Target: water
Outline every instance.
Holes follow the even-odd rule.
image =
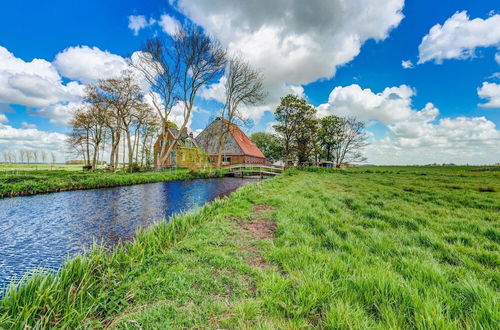
[[[203,204],[218,197],[223,196],[252,181],[230,177],[215,179],[196,179],[164,182],[103,189],[73,191],[31,196],[0,199],[0,289],[14,277],[18,278],[28,271],[36,267],[42,267],[56,270],[66,258],[82,252],[96,240],[108,245],[132,238],[137,228],[147,226],[158,220]]]

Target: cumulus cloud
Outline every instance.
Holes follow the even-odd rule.
[[[8,121],[8,119],[6,115],[2,113],[0,113],[0,123],[7,123]]]
[[[180,24],[176,19],[169,15],[165,14],[160,16],[160,20],[158,23],[162,28],[163,31],[171,36],[173,36],[178,32],[180,28]]]
[[[70,82],[65,85],[62,83],[61,78],[55,67],[48,61],[41,59],[34,59],[30,62],[26,62],[21,59],[17,58],[5,48],[0,46],[0,103],[16,104],[34,107],[41,107],[63,101],[72,101],[80,99],[83,94],[84,86],[76,82]]]
[[[52,151],[57,151],[64,150],[64,145],[66,137],[64,134],[43,131],[33,128],[15,128],[9,125],[1,124],[0,122],[0,151],[10,150],[15,151],[26,148],[27,149],[42,149]]]
[[[318,115],[323,116],[331,114],[345,116],[354,116],[363,121],[375,121],[384,125],[387,131],[385,137],[378,139],[374,137],[370,139],[371,144],[367,149],[367,155],[370,162],[377,164],[420,164],[449,162],[479,164],[492,163],[497,162],[497,149],[500,142],[500,132],[496,128],[494,123],[484,117],[473,117],[439,118],[440,112],[432,103],[428,103],[420,110],[412,108],[412,98],[415,94],[415,90],[408,86],[388,87],[378,94],[368,89],[363,89],[356,84],[344,87],[337,87],[331,92],[328,103],[318,106]]]
[[[500,66],[500,52],[497,52],[495,55],[495,60]]]
[[[349,62],[358,55],[364,42],[369,39],[382,40],[386,38],[390,30],[399,24],[403,16],[401,12],[404,0],[371,0],[345,1],[337,0],[308,2],[306,7],[302,0],[255,1],[237,0],[208,0],[192,1],[180,0],[175,4],[181,12],[227,46],[230,52],[240,54],[264,73],[265,87],[269,94],[267,102],[268,107],[278,102],[284,91],[293,92],[290,86],[298,86],[312,82],[322,78],[330,78],[334,76],[337,67]]]
[[[321,117],[331,114],[342,116],[354,116],[360,120],[366,121],[377,120],[385,124],[396,122],[408,119],[415,112],[411,108],[411,98],[415,95],[415,91],[410,87],[406,85],[402,85],[398,87],[387,87],[380,93],[375,93],[368,89],[363,89],[356,84],[344,87],[338,86],[333,89],[329,96],[328,102],[318,106],[318,115]]]
[[[146,19],[144,15],[131,15],[128,17],[129,21],[128,28],[132,30],[133,31],[135,36],[137,36],[140,30],[141,30],[155,23],[157,21],[152,18],[148,20]]]
[[[91,83],[100,79],[104,79],[119,76],[122,71],[129,68],[127,61],[122,57],[107,51],[103,51],[96,47],[80,46],[75,47],[70,47],[57,54],[54,61],[55,68],[64,76],[71,79],[78,80],[85,83]]]
[[[49,119],[50,122],[54,124],[64,125],[68,125],[74,113],[82,104],[81,102],[66,102],[54,104],[49,106],[34,110],[29,110],[30,115],[31,114]]]
[[[406,69],[410,69],[414,67],[414,64],[409,60],[403,60],[401,63],[402,67]]]
[[[496,129],[495,124],[484,117],[458,117],[456,118],[444,118],[434,122],[435,118],[422,121],[407,122],[397,123],[389,126],[389,133],[383,138],[379,140],[373,140],[373,144],[368,148],[367,153],[370,161],[379,164],[412,164],[445,163],[452,162],[458,164],[492,164],[498,162],[498,146],[500,142],[500,131]]]
[[[423,37],[421,44],[419,46],[419,64],[433,60],[439,64],[446,59],[466,59],[474,56],[475,49],[479,47],[500,47],[500,14],[493,15],[486,19],[476,18],[471,20],[466,11],[456,13],[451,17],[445,21],[443,25],[437,24],[432,27],[427,35]]]
[[[479,104],[479,106],[487,108],[500,108],[500,84],[493,83],[483,82],[482,86],[477,89],[478,96],[483,99],[487,99],[488,101],[487,103],[483,103]]]

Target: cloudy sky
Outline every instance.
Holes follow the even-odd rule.
[[[288,93],[302,94],[318,111],[319,117],[331,114],[355,116],[366,122],[371,144],[366,151],[368,162],[375,164],[419,164],[448,162],[478,164],[500,162],[500,4],[493,0],[422,0],[416,1],[390,0],[317,0],[313,1],[291,0],[153,0],[147,1],[133,0],[41,1],[30,0],[2,2],[0,13],[0,151],[27,148],[62,150],[68,120],[81,99],[85,84],[116,75],[128,66],[127,61],[149,36],[172,34],[180,23],[190,21],[201,26],[234,53],[238,53],[263,72],[268,96],[263,104],[245,111],[254,122],[253,131],[269,130],[274,120],[273,111],[280,97]],[[221,89],[219,81],[215,81],[200,94],[191,124],[192,131],[203,128],[218,109]]]

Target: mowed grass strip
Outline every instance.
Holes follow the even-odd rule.
[[[289,171],[282,176],[244,187],[226,199],[215,201],[195,213],[177,217],[168,224],[159,224],[146,231],[139,232],[135,241],[109,252],[98,249],[65,265],[58,277],[36,275],[20,290],[11,292],[0,303],[0,328],[21,327],[25,325],[72,327],[152,328],[303,328],[312,327],[345,329],[436,328],[498,329],[500,324],[499,291],[500,287],[499,256],[500,234],[500,172],[467,168],[374,167],[339,170]]]

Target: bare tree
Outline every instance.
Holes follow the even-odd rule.
[[[34,154],[36,154],[32,151],[34,150],[26,150],[25,152],[25,156],[27,160],[29,166],[31,160],[34,160]]]
[[[51,154],[51,167],[53,167],[56,162],[56,153],[52,151]]]
[[[68,148],[67,153],[73,155],[77,157],[82,157],[85,165],[88,165],[87,160],[86,145],[87,147],[86,139],[86,135],[73,127],[73,132],[69,133],[65,141]],[[51,152],[51,157],[53,156]]]
[[[367,159],[361,153],[362,149],[368,145],[367,141],[367,135],[364,129],[364,123],[353,117],[340,118],[337,134],[339,134],[334,138],[337,142],[333,148],[332,152],[334,153],[336,167],[340,167],[345,162],[360,162]]]
[[[100,97],[106,100],[107,105],[113,109],[111,113],[111,126],[116,125],[114,128],[116,131],[118,126],[125,133],[127,146],[129,166],[133,163],[134,147],[132,143],[132,127],[137,118],[136,110],[143,108],[148,107],[143,101],[144,96],[140,87],[137,83],[133,74],[129,71],[125,71],[120,78],[107,79],[99,82],[99,89]],[[117,149],[120,141],[119,134],[114,141],[115,147],[113,153],[117,158]],[[115,164],[117,162],[115,157]]]
[[[74,150],[78,150],[78,147],[82,146],[82,153],[84,160],[85,166],[91,167],[91,132],[93,125],[92,121],[93,119],[89,113],[90,105],[84,105],[76,110],[70,124],[74,130],[69,134],[68,144],[74,148]]]
[[[47,157],[47,152],[45,150],[41,150],[41,158],[43,163],[46,163]]]
[[[143,45],[141,52],[137,53],[137,58],[133,59],[132,63],[135,68],[141,73],[143,77],[150,85],[149,94],[152,105],[161,119],[162,135],[165,139],[162,145],[162,155],[167,144],[166,137],[167,139],[166,129],[168,126],[169,117],[175,104],[178,102],[178,96],[177,89],[179,84],[180,64],[181,58],[175,49],[170,48],[166,41],[161,38],[157,37],[149,40]]]
[[[99,157],[99,148],[104,141],[105,135],[108,112],[107,112],[109,105],[106,99],[102,98],[98,91],[97,87],[93,85],[87,85],[86,90],[85,101],[88,105],[86,115],[89,125],[89,134],[92,145],[93,153],[91,165],[94,170],[97,165]]]
[[[148,167],[152,166],[153,154],[153,145],[157,136],[161,133],[161,122],[158,117],[154,112],[149,112],[147,117],[142,125],[137,138],[139,143],[139,138],[141,143],[140,150],[141,155],[140,160],[141,165]]]
[[[182,109],[183,118],[177,136],[175,136],[172,144],[168,144],[168,148],[165,153],[161,154],[160,163],[165,161],[169,156],[171,151],[180,138],[190,119],[194,107],[195,99],[200,88],[221,75],[227,62],[226,57],[226,50],[217,42],[203,32],[200,27],[192,26],[188,26],[179,31],[175,36],[173,42],[176,56],[179,56],[179,96]]]
[[[31,153],[32,153],[32,157],[35,163],[39,162],[38,161],[38,151],[36,150],[32,150]]]
[[[235,56],[230,59],[225,72],[225,103],[220,115],[224,120],[219,126],[217,140],[218,141],[217,164],[220,168],[222,160],[222,153],[223,147],[231,128],[231,125],[237,122],[244,122],[245,116],[242,112],[242,106],[251,106],[260,103],[266,95],[263,90],[263,76],[259,71],[253,68],[239,56]]]

